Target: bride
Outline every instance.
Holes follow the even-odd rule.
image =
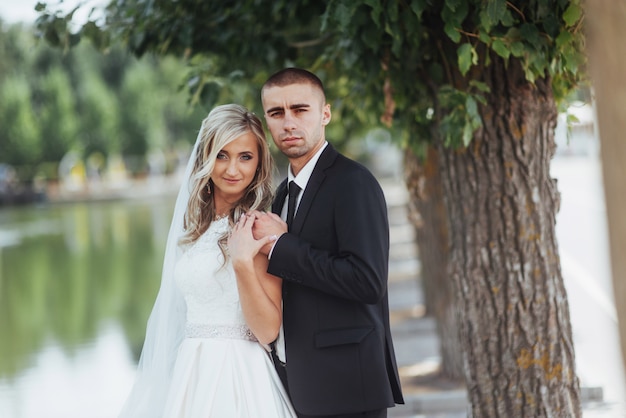
[[[203,122],[185,173],[185,179],[178,196],[167,243],[160,290],[150,317],[135,384],[121,413],[120,418],[292,417],[296,416],[269,356],[269,344],[276,339],[282,319],[280,278],[266,274],[267,258],[259,254],[259,249],[276,238],[269,237],[254,241],[251,230],[254,219],[245,214],[251,210],[266,210],[271,203],[273,164],[260,119],[241,106],[232,104],[215,107]]]

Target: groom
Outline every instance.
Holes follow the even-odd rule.
[[[278,235],[278,240],[263,250],[269,255],[268,272],[283,279],[283,331],[276,344],[276,366],[299,417],[387,417],[387,408],[403,401],[390,331],[387,286],[389,238],[386,202],[378,182],[366,168],[338,153],[325,139],[325,128],[331,119],[330,105],[326,103],[323,85],[317,76],[303,69],[287,68],[272,75],[263,86],[261,96],[267,126],[276,145],[289,160],[288,178],[280,184],[272,209],[273,214],[257,214],[254,232],[256,237]],[[283,219],[290,221],[289,229]]]

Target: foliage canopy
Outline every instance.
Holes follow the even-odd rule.
[[[380,119],[389,126],[393,123],[415,147],[429,141],[435,134],[451,146],[466,146],[482,123],[478,107],[491,88],[481,80],[481,70],[497,59],[520,62],[526,81],[531,83],[540,78],[550,78],[557,102],[567,96],[584,78],[584,63],[582,26],[583,14],[580,0],[360,0],[291,1],[287,0],[245,0],[222,2],[208,2],[201,0],[114,0],[105,8],[103,17],[86,22],[78,31],[70,31],[73,13],[65,15],[52,11],[44,4],[37,5],[40,15],[37,24],[42,35],[53,44],[67,48],[86,36],[99,48],[107,48],[113,40],[121,40],[137,57],[147,53],[175,55],[187,59],[193,69],[187,83],[194,99],[211,104],[219,101],[223,89],[242,84],[252,88],[246,96],[249,105],[259,85],[269,73],[284,66],[297,65],[312,69],[326,81],[336,112],[350,113],[350,118],[342,118],[342,123],[371,127]]]

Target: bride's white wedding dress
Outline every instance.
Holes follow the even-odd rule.
[[[224,258],[216,242],[228,227],[228,220],[224,218],[212,223],[210,227],[182,256],[175,268],[175,281],[184,296],[187,306],[186,336],[179,349],[163,417],[169,418],[252,418],[261,417],[276,418],[296,416],[267,352],[251,333],[246,324],[239,301],[236,279],[231,263],[223,264]]]

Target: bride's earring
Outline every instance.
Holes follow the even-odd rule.
[[[208,193],[210,196],[211,192],[211,182],[210,179],[206,186],[207,191],[207,195]]]

